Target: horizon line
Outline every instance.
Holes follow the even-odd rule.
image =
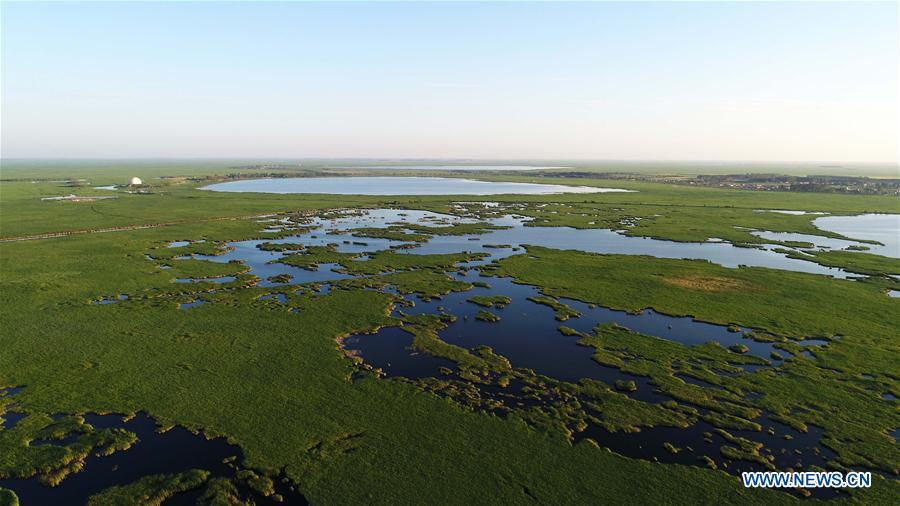
[[[717,164],[721,163],[754,165],[769,164],[839,164],[900,166],[900,161],[810,160],[749,160],[727,159],[649,159],[625,158],[621,159],[603,158],[514,158],[493,157],[485,158],[447,157],[383,157],[299,156],[278,157],[244,156],[227,157],[211,156],[182,156],[110,157],[79,157],[42,157],[38,156],[20,157],[0,157],[0,162],[7,161],[177,161],[194,160],[217,161],[256,161],[260,163],[286,161],[323,160],[385,161],[406,162],[463,162],[467,163],[490,162],[557,162],[562,161],[596,163],[646,163]]]

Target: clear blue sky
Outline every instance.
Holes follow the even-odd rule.
[[[7,157],[410,157],[897,161],[898,144],[898,4],[893,3],[160,3],[2,3],[2,156]]]

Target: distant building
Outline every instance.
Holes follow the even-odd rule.
[[[143,184],[142,180],[138,177],[132,177],[129,184],[131,186],[139,186]]]

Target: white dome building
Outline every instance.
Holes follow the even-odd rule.
[[[141,179],[138,177],[131,177],[129,185],[132,186],[139,186],[143,184]]]

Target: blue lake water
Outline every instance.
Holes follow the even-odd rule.
[[[354,195],[478,195],[523,194],[591,193],[624,192],[629,190],[609,188],[544,184],[481,181],[467,179],[430,177],[314,177],[312,178],[283,178],[246,180],[214,184],[200,188],[213,191],[234,192],[253,192],[287,194],[300,193]]]
[[[812,262],[790,258],[767,247],[761,248],[741,248],[725,242],[707,242],[701,243],[677,242],[625,235],[609,229],[577,229],[565,227],[526,227],[527,219],[508,215],[501,218],[489,220],[492,224],[511,227],[476,235],[448,236],[436,236],[415,248],[399,251],[410,254],[439,254],[466,251],[487,253],[490,257],[469,265],[485,264],[497,259],[522,253],[522,249],[485,247],[493,245],[508,245],[521,248],[524,244],[560,249],[574,249],[593,253],[647,255],[663,258],[706,260],[730,268],[745,266],[764,267],[845,278],[858,276],[838,268],[825,267]],[[381,250],[404,243],[400,241],[354,236],[348,230],[363,227],[384,227],[393,222],[408,222],[429,225],[472,222],[473,220],[421,211],[378,209],[361,216],[357,215],[313,221],[319,229],[276,241],[301,243],[308,246],[336,243],[338,251],[354,253]],[[269,262],[277,261],[284,253],[258,250],[257,246],[265,240],[228,243],[234,250],[219,256],[194,256],[198,258],[220,262],[235,260],[251,260],[252,273],[264,279],[281,273],[298,274],[302,269]],[[342,278],[336,273],[319,272],[316,279],[298,279],[293,282],[320,281]]]
[[[207,303],[205,300],[201,299],[197,299],[190,302],[184,303],[179,304],[179,309],[188,309],[193,307],[197,307],[199,306]]]
[[[515,165],[368,165],[366,166],[337,166],[328,168],[341,169],[359,169],[382,170],[425,170],[448,171],[519,171],[569,168],[560,166],[537,166]]]
[[[225,283],[229,283],[235,281],[237,277],[231,276],[219,276],[221,277],[197,278],[177,278],[175,282],[182,283],[197,283],[208,282],[221,284]]]

